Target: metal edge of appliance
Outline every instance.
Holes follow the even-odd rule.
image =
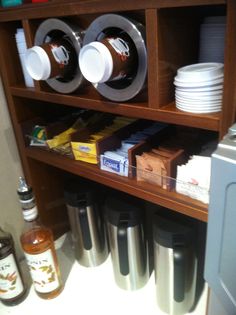
[[[78,56],[82,45],[82,39],[81,37],[83,33],[81,29],[77,26],[63,21],[63,20],[52,18],[44,21],[40,24],[36,32],[35,36],[34,45],[40,45],[46,42],[47,36],[49,36],[49,33],[53,31],[60,31],[64,33],[68,36],[72,43]],[[62,82],[55,78],[53,78],[46,80],[47,84],[56,91],[61,93],[68,94],[73,92],[79,88],[82,84],[84,80],[80,70],[79,66],[78,64],[74,77],[71,81],[67,82]]]
[[[125,101],[129,100],[133,98],[144,88],[147,74],[147,53],[145,41],[145,30],[144,26],[140,23],[131,19],[119,15],[113,14],[106,14],[99,17],[92,22],[86,31],[83,42],[83,45],[89,44],[91,42],[96,41],[98,37],[104,30],[109,28],[116,27],[124,31],[129,35],[133,42],[137,50],[138,58],[138,69],[135,77],[130,85],[122,89],[116,89],[109,86],[105,83],[99,83],[93,84],[94,86],[100,94],[109,99],[115,101]]]

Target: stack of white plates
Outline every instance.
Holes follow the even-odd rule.
[[[175,79],[174,83],[176,87],[175,91],[176,107],[180,110],[193,113],[212,113],[221,111],[222,105],[223,83],[223,77],[224,65],[221,63],[199,63],[186,66],[178,69]]]
[[[200,33],[199,56],[199,63],[206,62],[217,62],[224,63],[224,48],[225,40],[226,20],[226,16],[212,16],[210,17],[206,17],[201,25],[200,29]]]
[[[34,82],[30,75],[28,73],[26,69],[25,62],[25,55],[27,48],[25,37],[25,34],[23,28],[18,28],[16,33],[15,36],[17,48],[20,60],[26,86],[29,87],[34,87]]]

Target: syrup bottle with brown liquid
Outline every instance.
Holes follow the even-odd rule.
[[[26,287],[23,281],[20,269],[18,265],[15,253],[14,247],[14,243],[11,234],[4,231],[0,227],[0,299],[2,303],[8,306],[12,306],[18,304],[24,300],[26,296]]]
[[[39,220],[37,207],[35,203],[34,195],[31,187],[28,186],[24,179],[20,176],[19,183],[18,194],[22,208],[25,222],[25,227],[20,239],[21,243],[26,259],[36,293],[42,298],[47,299],[53,298],[60,294],[63,288],[54,244],[52,230],[42,225]]]

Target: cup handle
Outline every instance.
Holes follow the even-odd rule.
[[[174,248],[173,254],[174,260],[174,300],[177,302],[181,302],[184,300],[185,290],[185,277],[186,259],[186,255],[184,249],[185,248],[180,248],[176,247],[178,248]]]
[[[129,274],[129,268],[128,249],[127,229],[128,227],[128,219],[129,219],[127,214],[121,214],[120,217],[117,232],[118,252],[119,261],[120,273],[125,276]]]
[[[90,232],[89,226],[87,213],[87,209],[85,208],[80,208],[79,211],[78,216],[79,214],[79,219],[81,231],[82,237],[83,245],[86,250],[90,250],[92,248],[92,244]]]

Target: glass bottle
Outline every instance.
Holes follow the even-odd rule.
[[[25,299],[27,290],[22,278],[21,272],[17,262],[14,247],[14,243],[11,234],[4,231],[0,227],[0,299],[2,303],[9,306],[16,305],[23,301]]]
[[[61,278],[54,244],[52,231],[40,223],[38,216],[38,212],[33,193],[32,188],[27,185],[24,179],[21,176],[19,182],[18,194],[21,204],[23,212],[23,216],[25,221],[25,227],[20,239],[22,247],[24,252],[36,293],[42,298],[49,299],[56,297],[62,291],[63,287]]]

